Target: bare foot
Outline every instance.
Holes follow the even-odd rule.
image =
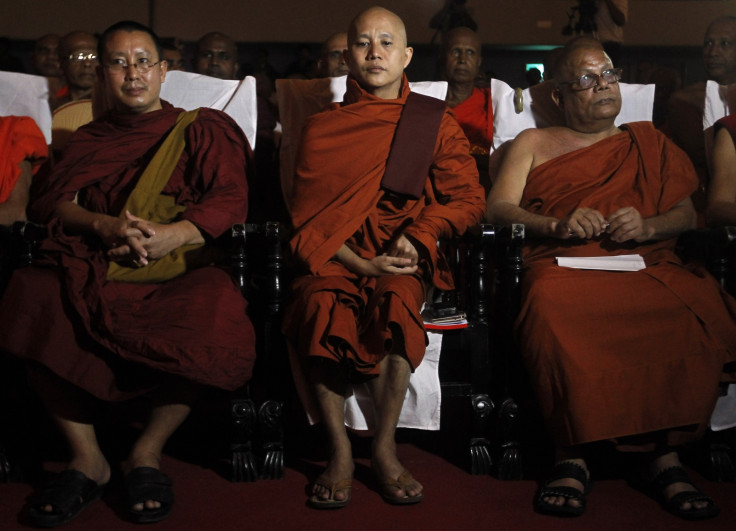
[[[350,450],[345,451],[336,451],[331,458],[326,468],[320,476],[320,483],[316,482],[312,484],[310,493],[313,499],[324,501],[330,500],[330,485],[334,485],[343,480],[348,479],[353,477],[354,469],[354,464]],[[348,499],[350,495],[350,491],[348,488],[337,490],[333,493],[333,500],[338,501],[344,501]]]
[[[422,484],[412,477],[403,466],[397,458],[395,444],[388,444],[383,447],[376,445],[374,440],[374,445],[372,455],[371,466],[381,485],[382,495],[389,501],[400,501],[407,498],[416,499],[421,497],[423,493],[423,488]]]

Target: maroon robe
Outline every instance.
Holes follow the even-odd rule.
[[[420,312],[428,282],[447,290],[453,284],[449,268],[437,248],[438,238],[462,235],[470,225],[480,221],[484,208],[484,195],[465,136],[448,108],[444,112],[422,196],[418,199],[385,192],[381,183],[395,130],[409,91],[409,84],[404,76],[399,99],[384,100],[366,93],[353,78],[349,76],[344,103],[312,117],[305,128],[290,207],[295,233],[291,243],[293,253],[306,274],[295,280],[293,298],[286,312],[283,330],[302,357],[317,356],[344,363],[364,374],[377,374],[381,360],[390,351],[404,352],[412,368],[416,368],[424,357],[426,337]],[[423,258],[418,274],[361,278],[332,258],[343,243],[366,260],[385,252],[393,239],[403,233],[411,239]]]
[[[16,271],[0,303],[0,348],[20,357],[39,362],[58,375],[103,400],[123,400],[159,384],[167,373],[200,383],[235,390],[249,379],[254,359],[254,338],[244,299],[225,269],[209,265],[160,284],[126,283],[107,280],[106,250],[96,237],[66,234],[54,211],[59,203],[72,200],[77,192],[79,204],[90,211],[117,216],[151,158],[181,111],[162,101],[163,109],[140,115],[108,115],[81,128],[70,141],[63,160],[42,187],[31,209],[32,219],[50,222],[52,237],[43,242],[37,265]],[[247,210],[246,161],[251,151],[239,127],[223,112],[202,108],[196,121],[187,128],[185,150],[163,192],[174,197],[177,204],[187,206],[181,217],[196,225],[208,243],[226,233],[232,224],[245,222]]]
[[[614,243],[605,235],[589,240],[544,240],[530,243],[525,262],[522,309],[517,324],[517,337],[544,416],[557,444],[564,446],[662,431],[670,444],[680,444],[694,438],[711,417],[725,363],[736,358],[736,300],[721,291],[715,280],[703,271],[686,269],[674,252],[674,241]],[[685,154],[649,123],[639,122],[626,125],[624,132],[541,164],[530,173],[520,206],[536,214],[564,218],[578,207],[595,208],[606,217],[621,207],[634,206],[645,219],[665,213],[692,193],[699,181]],[[617,272],[571,269],[555,265],[555,256],[601,256],[641,253],[648,267],[638,272]]]

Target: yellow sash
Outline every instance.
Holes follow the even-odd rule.
[[[197,117],[198,109],[191,111],[187,111],[180,114],[174,127],[170,132],[148,165],[126,202],[119,217],[124,218],[126,210],[138,217],[158,223],[168,223],[175,219],[187,207],[175,204],[173,197],[160,194],[170,178],[184,150],[186,129]],[[145,267],[130,267],[120,263],[111,261],[108,268],[107,279],[129,282],[162,282],[180,276],[188,269],[213,262],[214,254],[200,244],[190,244],[176,249],[160,259],[150,261]]]

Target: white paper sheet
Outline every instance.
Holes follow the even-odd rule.
[[[609,271],[637,271],[645,268],[646,266],[641,255],[637,254],[633,255],[604,256],[596,257],[555,257],[559,266],[581,269],[606,270]]]

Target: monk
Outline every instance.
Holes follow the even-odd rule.
[[[716,131],[713,150],[713,172],[708,189],[706,216],[706,223],[710,226],[717,226],[736,225],[736,150],[734,139],[736,132],[736,115],[730,115],[719,120],[715,125]]]
[[[344,101],[312,117],[305,127],[289,210],[296,231],[290,246],[302,272],[293,284],[293,298],[286,311],[283,329],[298,355],[296,370],[305,373],[317,401],[330,445],[330,458],[325,471],[313,484],[308,502],[314,508],[342,507],[349,501],[354,468],[350,442],[344,423],[344,402],[348,382],[368,380],[375,404],[376,417],[371,460],[385,501],[396,504],[416,503],[423,499],[423,487],[401,464],[396,453],[395,431],[411,373],[422,361],[427,340],[420,312],[427,288],[432,284],[446,290],[452,283],[449,268],[437,248],[438,238],[459,236],[471,225],[479,221],[483,211],[483,193],[463,132],[442,101],[411,94],[404,71],[412,57],[403,22],[397,15],[377,6],[360,13],[350,24],[345,58],[350,69]],[[408,109],[408,100],[417,98],[430,106],[437,122],[429,142],[423,142],[422,158],[406,171],[414,176],[411,191],[402,191],[395,181],[388,182],[387,160],[400,116]]]
[[[589,442],[614,439],[619,449],[647,452],[641,483],[671,512],[685,519],[709,518],[719,513],[713,501],[694,487],[680,464],[676,448],[697,438],[706,427],[717,398],[719,380],[725,377],[724,365],[736,358],[736,303],[704,272],[687,270],[674,253],[675,237],[695,225],[696,215],[689,196],[697,186],[697,177],[685,154],[646,121],[616,127],[613,123],[621,108],[620,75],[598,42],[585,37],[567,44],[557,64],[553,97],[565,116],[566,126],[525,130],[512,142],[488,198],[487,217],[493,223],[524,223],[530,240],[525,256],[521,311],[516,323],[517,340],[546,423],[557,446],[555,470],[534,501],[538,512],[579,515],[584,511],[590,476],[585,458]],[[554,258],[628,255],[641,254],[647,267],[638,271],[616,272],[558,267]]]
[[[16,221],[25,221],[27,217],[26,209],[28,202],[32,177],[48,158],[48,148],[43,134],[32,118],[23,116],[6,116],[0,118],[0,145],[2,149],[3,157],[0,163],[0,225],[9,225]]]
[[[476,83],[482,61],[480,40],[474,30],[466,27],[457,27],[447,33],[444,40],[444,74],[448,84],[446,102],[452,108],[458,122],[467,136],[471,146],[471,154],[488,156],[493,140],[493,112],[490,87],[478,88]]]
[[[151,415],[123,465],[128,516],[139,523],[160,521],[170,513],[173,501],[171,481],[159,468],[163,445],[190,412],[191,405],[202,385],[234,390],[249,380],[254,359],[254,338],[242,295],[226,271],[212,264],[215,240],[246,219],[248,142],[238,127],[226,114],[208,109],[184,113],[158,97],[167,73],[158,38],[145,25],[127,21],[113,25],[101,35],[98,52],[102,64],[97,72],[111,111],[77,131],[68,145],[66,156],[43,185],[31,208],[34,219],[49,222],[51,237],[43,242],[36,266],[16,271],[0,303],[0,349],[26,359],[33,384],[70,447],[71,457],[66,470],[30,501],[29,518],[32,524],[48,528],[66,523],[101,495],[111,476],[111,466],[98,445],[93,424],[99,404],[145,395],[151,398]],[[175,250],[186,260],[175,261]]]

